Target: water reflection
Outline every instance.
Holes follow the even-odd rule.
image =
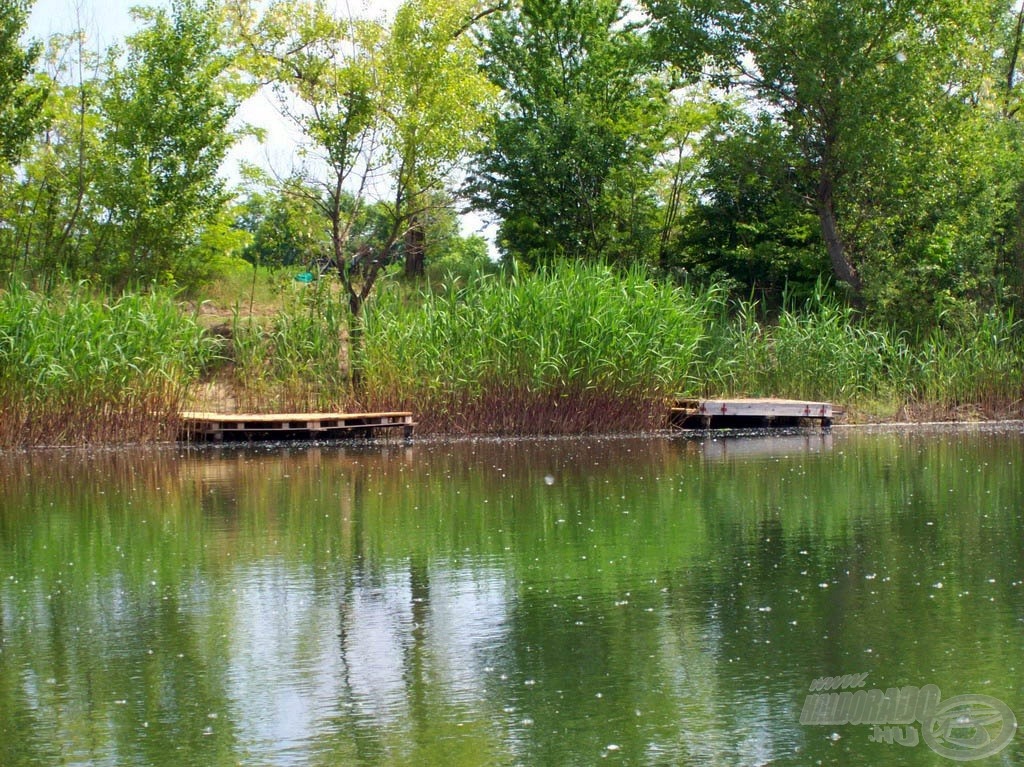
[[[1018,664],[1024,644],[1024,574],[1020,429],[798,433],[776,437],[444,442],[382,447],[331,446],[0,455],[0,765],[108,764],[498,764],[592,764],[602,759],[629,764],[935,764],[929,748],[870,743],[868,728],[803,726],[798,719],[812,678],[869,671],[872,685],[938,684],[946,695],[985,692],[1024,714]],[[1020,764],[1024,754],[1016,742],[1001,755]]]
[[[705,461],[784,458],[793,455],[817,454],[832,451],[834,442],[833,431],[827,430],[806,429],[783,434],[763,433],[737,433],[726,436],[716,433],[686,440],[684,444],[697,446],[702,457]]]

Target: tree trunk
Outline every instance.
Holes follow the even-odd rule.
[[[838,229],[834,207],[832,178],[824,171],[819,181],[817,193],[817,208],[823,237],[832,268],[836,279],[849,285],[855,294],[860,294],[863,287],[861,278],[847,257],[844,244]]]
[[[425,253],[426,235],[420,218],[417,216],[412,220],[404,238],[405,252],[405,277],[416,278],[423,277],[425,273]]]
[[[1010,117],[1017,113],[1018,107],[1013,104],[1013,91],[1016,84],[1016,73],[1018,59],[1020,55],[1022,42],[1024,38],[1024,5],[1019,9],[1014,30],[1013,42],[1009,55],[1009,62],[1006,72],[1006,90],[1004,106],[1004,117]]]

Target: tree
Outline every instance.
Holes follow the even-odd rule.
[[[474,3],[439,0],[409,0],[398,9],[382,54],[385,70],[384,111],[389,128],[387,132],[389,160],[395,168],[396,189],[404,189],[405,200],[394,199],[396,215],[403,201],[409,213],[404,238],[406,276],[423,276],[428,245],[426,220],[437,207],[449,207],[444,190],[446,180],[451,179],[461,160],[482,144],[484,119],[495,92],[478,70],[478,52],[468,32],[472,23],[493,11]]]
[[[21,158],[26,146],[41,126],[44,116],[42,110],[47,91],[45,83],[32,79],[33,68],[40,52],[40,44],[33,43],[26,47],[21,44],[21,37],[25,29],[30,3],[25,0],[0,0],[0,188],[3,192],[0,202],[0,269],[10,271],[21,256],[19,239],[20,207],[9,191],[21,186],[13,167]]]
[[[132,282],[163,281],[191,288],[223,262],[224,249],[237,250],[240,242],[225,217],[226,194],[216,174],[233,137],[226,127],[244,91],[232,81],[230,52],[223,49],[219,10],[182,1],[165,10],[139,12],[144,28],[128,40],[126,53],[114,48],[102,55],[90,52],[83,32],[51,38],[44,61],[47,68],[36,77],[47,86],[42,116],[13,177],[9,177],[0,207],[9,226],[0,228],[0,245],[7,256],[6,266],[45,284],[55,279],[93,279],[121,289]]]
[[[834,276],[862,299],[878,286],[865,278],[880,274],[880,261],[890,257],[912,227],[928,224],[913,200],[917,186],[949,174],[943,163],[952,159],[942,148],[950,132],[954,133],[987,75],[984,41],[989,38],[994,8],[984,0],[959,4],[942,0],[774,0],[723,4],[710,0],[681,4],[668,0],[647,0],[664,57],[692,74],[709,67],[715,85],[745,91],[768,117],[778,123],[786,139],[797,151],[796,173],[811,192],[809,204],[817,216],[820,234]]]
[[[30,2],[26,0],[0,0],[0,163],[10,165],[18,160],[25,145],[36,131],[47,89],[42,84],[30,82],[30,76],[41,49],[37,42],[23,48],[20,39],[25,29]]]
[[[308,266],[324,252],[328,238],[321,213],[311,200],[316,198],[313,191],[294,188],[294,182],[289,187],[267,193],[257,191],[249,194],[240,204],[236,218],[236,226],[252,235],[252,240],[243,252],[243,257],[255,265],[270,266]]]
[[[1024,80],[1021,76],[1021,70],[1024,65],[1024,5],[1018,4],[1016,9],[993,24],[995,41],[995,71],[993,92],[1000,104],[998,125],[990,127],[986,134],[991,138],[1001,139],[1003,146],[1010,149],[988,154],[990,158],[999,157],[1000,166],[997,178],[1003,185],[1010,184],[1012,190],[1008,197],[1009,205],[1002,211],[995,237],[997,253],[997,281],[1000,288],[1006,288],[999,296],[1016,309],[1018,316],[1024,308],[1024,181],[1019,172],[1021,155],[1024,148],[1024,124],[1021,120],[1022,96],[1024,92]]]
[[[828,266],[821,251],[816,218],[805,202],[813,196],[813,190],[795,168],[800,158],[777,124],[764,116],[750,117],[739,106],[723,107],[717,124],[710,128],[701,144],[699,172],[693,180],[676,235],[670,246],[671,260],[695,278],[734,284],[741,297],[749,297],[753,291],[776,303],[784,292],[813,290],[821,274]]]
[[[129,38],[124,65],[119,65],[120,50],[111,50],[107,66],[109,73],[101,103],[106,122],[103,137],[104,167],[97,181],[96,195],[106,213],[99,225],[97,251],[103,257],[102,270],[111,284],[122,288],[130,282],[157,280],[191,285],[209,273],[209,264],[200,242],[205,226],[220,220],[229,197],[217,172],[234,139],[228,125],[246,92],[233,78],[231,53],[225,49],[220,9],[211,3],[200,5],[196,0],[173,0],[170,12],[160,8],[135,10],[145,28]]]
[[[490,19],[483,37],[483,67],[502,95],[491,138],[479,154],[469,186],[477,206],[500,219],[499,246],[506,259],[519,258],[532,264],[558,257],[630,260],[649,257],[658,240],[657,197],[651,181],[668,105],[668,85],[652,55],[641,27],[634,20],[632,4],[618,0],[525,0]]]
[[[0,259],[6,269],[18,271],[21,278],[46,281],[63,276],[75,279],[87,276],[88,242],[96,213],[89,194],[98,168],[101,118],[98,108],[100,86],[98,57],[87,50],[83,33],[55,37],[50,39],[43,61],[45,70],[35,76],[45,84],[47,96],[35,132],[26,144],[16,175],[8,179],[3,191],[0,216],[8,225],[0,229],[0,251],[6,258]]]
[[[315,200],[330,229],[330,257],[336,265],[349,312],[348,361],[354,384],[360,382],[362,311],[383,268],[392,261],[395,248],[418,224],[432,195],[471,145],[481,124],[487,87],[477,68],[471,40],[463,34],[479,12],[474,1],[410,0],[399,9],[392,27],[367,19],[337,18],[318,0],[278,0],[259,15],[246,0],[237,0],[231,5],[236,31],[247,49],[247,65],[258,80],[277,89],[283,113],[294,121],[307,141],[302,151],[306,163],[296,171],[306,185],[321,188]],[[376,246],[364,242],[358,250],[353,247],[357,226],[369,207],[383,211],[387,231]],[[360,269],[353,268],[358,253]]]

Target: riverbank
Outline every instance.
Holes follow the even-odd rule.
[[[754,302],[729,302],[721,291],[658,283],[642,272],[573,265],[527,275],[485,276],[459,283],[413,290],[398,283],[385,283],[364,317],[359,386],[352,385],[346,312],[326,282],[309,286],[283,284],[271,311],[243,311],[236,305],[213,314],[163,293],[113,298],[70,286],[47,296],[19,288],[0,294],[0,446],[163,441],[177,434],[177,413],[186,410],[229,412],[414,412],[418,434],[512,435],[646,432],[664,428],[670,404],[679,397],[777,397],[832,402],[845,408],[847,423],[998,420],[1024,417],[1024,340],[1020,323],[1007,314],[989,313],[915,333],[874,326],[824,293],[768,318]]]

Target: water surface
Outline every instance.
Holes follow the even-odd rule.
[[[1024,434],[1020,425],[955,429],[810,432],[777,437],[514,441],[78,452],[0,454],[0,766],[19,765],[665,765],[953,765],[921,739],[916,745],[880,742],[872,725],[800,723],[810,684],[822,676],[866,674],[865,690],[937,686],[943,697],[987,695],[1024,719]],[[1019,736],[982,764],[1024,764],[1024,747]]]

